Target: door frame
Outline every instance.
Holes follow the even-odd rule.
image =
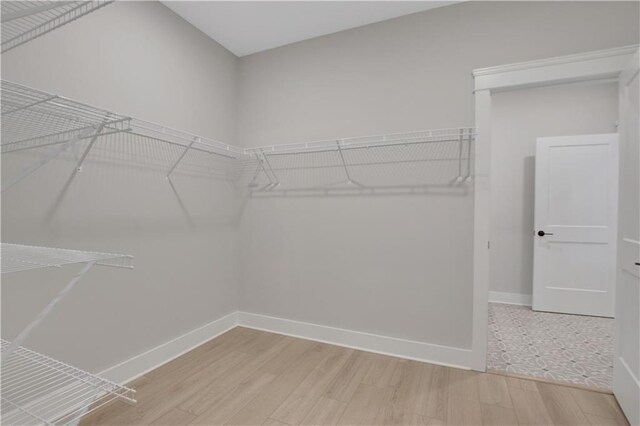
[[[639,49],[638,45],[621,47],[538,60],[473,70],[475,102],[475,124],[477,132],[475,143],[474,211],[473,303],[472,345],[470,367],[477,371],[486,371],[486,363],[488,335],[488,302],[490,278],[490,240],[491,190],[490,186],[491,170],[491,95],[496,92],[593,80],[612,79],[619,81],[621,73],[632,57]]]

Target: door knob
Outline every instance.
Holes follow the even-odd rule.
[[[545,236],[546,235],[553,235],[553,233],[549,233],[542,230],[541,230],[537,232],[537,235],[541,237]]]

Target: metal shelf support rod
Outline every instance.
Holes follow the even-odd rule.
[[[169,178],[171,174],[181,161],[184,158],[195,142],[199,141],[201,139],[198,137],[194,137],[193,139],[174,163],[169,170],[165,178]]]
[[[82,170],[82,166],[85,160],[97,139],[102,132],[105,126],[107,121],[104,122],[104,123],[98,126],[89,143],[87,147],[83,153],[78,163],[74,172],[81,172]]]
[[[338,151],[341,161],[343,167],[347,178],[347,182],[353,184],[354,184],[360,187],[365,188],[365,185],[360,184],[360,183],[353,180],[350,175],[349,172],[341,147],[340,140],[336,141]]]
[[[275,183],[271,186],[274,187],[279,186],[280,182],[273,169],[267,157],[264,152],[263,150],[262,152],[262,156],[270,171],[273,176],[273,178],[275,181]],[[266,169],[265,172],[266,174]]]

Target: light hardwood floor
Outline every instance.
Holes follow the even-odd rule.
[[[81,424],[138,425],[214,425],[218,424],[255,425],[341,424],[438,425],[627,425],[626,421],[612,395],[491,374],[473,372],[391,357],[238,327],[134,381],[131,385],[137,389],[137,406],[116,402],[90,413]]]

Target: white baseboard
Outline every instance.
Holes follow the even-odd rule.
[[[190,351],[223,333],[234,328],[238,325],[237,316],[237,312],[234,312],[196,329],[190,331],[180,336],[122,362],[103,371],[99,375],[108,379],[114,382],[123,384],[143,375],[152,370]]]
[[[631,369],[623,359],[618,357],[614,365],[614,389],[616,389],[616,398],[631,425],[636,425],[640,424],[640,407],[637,402],[640,401],[640,379],[634,375]]]
[[[489,302],[496,303],[511,304],[515,305],[532,306],[532,295],[530,294],[511,293],[505,292],[489,291]]]
[[[280,318],[244,312],[238,312],[238,322],[241,326],[326,343],[382,354],[463,369],[470,369],[472,354],[471,350],[426,343],[372,334]]]
[[[470,369],[472,354],[471,349],[463,349],[378,335],[291,320],[243,312],[234,312],[212,322],[135,356],[103,371],[99,375],[117,383],[123,384],[131,381],[190,351],[212,339],[238,326],[256,329],[371,352],[458,368]]]

